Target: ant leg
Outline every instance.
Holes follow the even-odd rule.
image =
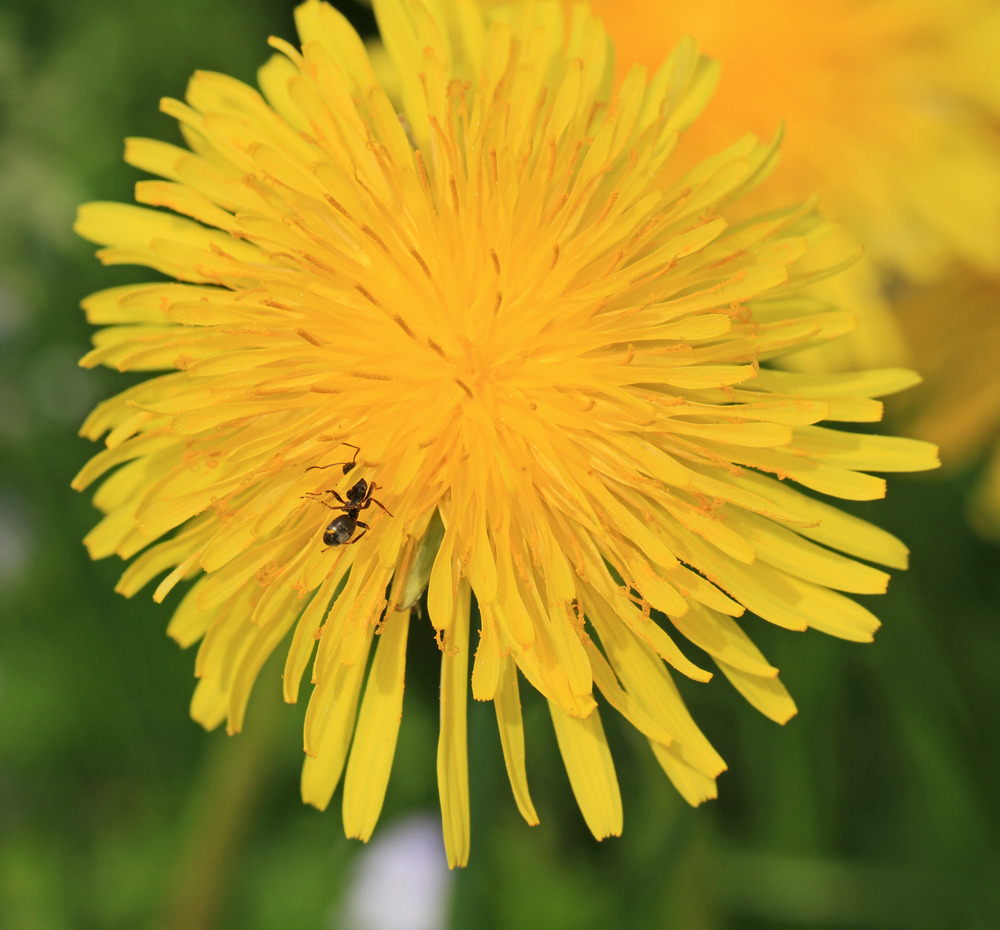
[[[303,495],[302,499],[306,499],[311,501],[320,503],[330,509],[335,510],[341,510],[343,507],[338,507],[328,503],[329,502],[324,501],[318,497],[311,496],[311,494],[306,494],[308,495]]]
[[[365,534],[368,530],[369,526],[361,521],[357,521],[355,526],[363,528],[362,533],[350,541],[347,545],[353,544],[359,541]]]
[[[379,501],[372,496],[374,491],[379,487],[375,482],[371,482],[369,486],[363,508],[366,509],[373,503],[377,505],[392,518],[393,514]]]
[[[347,502],[334,491],[326,491],[322,492],[309,492],[301,498],[320,503],[332,510],[347,511]],[[335,506],[317,496],[312,496],[315,494],[322,494],[325,493],[332,493],[340,503],[340,506]]]
[[[356,462],[360,449],[354,445],[346,442],[342,444],[355,449],[354,456],[350,462],[338,462],[332,463],[322,466],[310,466],[306,468],[307,471],[316,469],[320,470],[338,466],[349,466],[344,469],[345,475],[357,464]]]
[[[377,505],[391,517],[394,516],[381,502],[373,498],[369,497],[365,501],[358,509],[368,509],[372,503]]]
[[[352,470],[356,462],[352,461],[350,462],[336,462],[321,466],[310,466],[305,469],[306,471],[311,470],[320,470],[343,465],[345,474]]]
[[[319,500],[319,497],[314,497],[311,495],[328,494],[332,494],[340,504],[345,505],[347,502],[333,489],[326,489],[326,490],[315,492],[307,492],[307,495],[310,499]],[[333,505],[327,505],[334,509],[341,509],[331,506]]]
[[[369,502],[377,505],[392,518],[393,514],[379,501],[373,498]]]

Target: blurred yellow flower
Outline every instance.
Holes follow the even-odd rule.
[[[117,587],[127,597],[166,571],[153,596],[160,602],[179,581],[194,579],[168,629],[183,646],[200,640],[192,714],[206,726],[239,731],[258,670],[294,626],[284,671],[285,700],[294,701],[311,658],[313,687],[305,722],[304,800],[325,808],[342,776],[345,832],[367,840],[382,806],[398,732],[411,613],[422,593],[442,652],[438,777],[449,863],[465,864],[469,847],[466,695],[493,702],[515,802],[530,824],[538,820],[528,791],[518,677],[545,696],[575,797],[595,837],[620,833],[623,806],[594,691],[642,732],[683,797],[695,804],[712,796],[724,763],[689,716],[669,670],[706,682],[710,661],[765,715],[784,722],[795,706],[738,619],[748,610],[779,626],[869,641],[879,621],[841,592],[880,593],[888,575],[858,560],[903,568],[907,550],[890,535],[795,488],[859,501],[883,496],[885,481],[864,472],[933,468],[932,445],[816,424],[878,421],[882,405],[871,398],[914,384],[912,373],[894,369],[826,376],[775,372],[767,361],[850,330],[851,315],[811,301],[800,289],[816,276],[811,255],[827,231],[808,208],[791,208],[732,224],[728,206],[771,167],[773,151],[748,137],[681,174],[672,164],[674,141],[708,99],[715,69],[683,40],[650,80],[637,68],[615,90],[604,28],[581,7],[565,32],[558,3],[524,4],[486,19],[472,4],[385,0],[374,4],[403,105],[399,115],[374,75],[361,41],[337,11],[314,0],[296,10],[302,52],[278,39],[257,91],[220,74],[196,73],[184,102],[165,100],[162,109],[179,120],[188,148],[142,139],[128,140],[126,160],[161,178],[137,184],[137,206],[95,202],[80,209],[77,232],[100,245],[102,262],[147,265],[177,280],[103,290],[83,302],[90,321],[103,326],[83,364],[162,372],[97,407],[82,432],[106,444],[73,483],[81,489],[110,470],[94,499],[106,516],[86,539],[92,557],[135,557]],[[698,665],[680,649],[676,633],[701,650]]]
[[[1000,279],[985,278],[966,267],[946,277],[937,285],[912,291],[898,302],[898,312],[912,344],[914,356],[920,361],[924,383],[906,396],[901,412],[912,434],[925,438],[933,437],[941,447],[944,462],[953,467],[965,464],[971,458],[983,452],[990,436],[1000,427],[1000,384],[991,348],[1000,346]]]
[[[756,199],[794,203],[819,192],[825,212],[843,222],[881,265],[917,280],[932,280],[958,258],[989,273],[1000,273],[1000,138],[994,122],[1000,117],[1000,73],[995,64],[1000,44],[1000,8],[991,0],[761,0],[753,5],[731,0],[650,4],[627,0],[592,0],[616,43],[620,73],[625,74],[633,61],[656,66],[679,36],[690,35],[723,66],[719,86],[704,116],[685,138],[682,152],[693,161],[720,149],[749,130],[767,138],[785,122],[780,169]]]
[[[996,378],[1000,358],[1000,278],[986,277],[968,268],[960,268],[939,283],[909,292],[898,303],[898,314],[926,381],[899,403],[895,412],[912,436],[931,438],[940,445],[943,464],[954,469],[967,465],[973,458],[985,455],[989,460],[981,483],[969,503],[970,522],[985,535],[1000,536],[1000,379]]]
[[[692,164],[750,130],[766,138],[784,124],[780,169],[744,201],[744,209],[797,201],[818,193],[823,213],[840,221],[866,249],[866,258],[846,273],[818,283],[814,293],[858,314],[860,326],[850,337],[782,361],[800,372],[910,362],[923,373],[948,372],[908,400],[920,434],[941,443],[945,465],[965,460],[968,451],[1000,444],[991,379],[1000,362],[1000,341],[987,337],[1000,295],[1000,5],[991,0],[761,0],[753,4],[730,0],[651,4],[632,0],[591,0],[615,42],[620,78],[636,61],[655,67],[681,35],[690,35],[722,65],[719,86],[703,116],[685,136],[677,155]],[[1000,530],[1000,451],[970,511],[977,527]],[[902,303],[897,298],[899,277],[909,280]],[[972,329],[954,324],[976,313]],[[963,340],[976,348],[968,355],[959,350]],[[882,298],[887,283],[894,300]]]

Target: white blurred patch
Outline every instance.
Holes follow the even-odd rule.
[[[413,816],[377,832],[369,845],[359,852],[342,901],[329,925],[338,930],[442,930],[446,929],[452,877],[447,865],[439,819],[429,814]]]
[[[0,488],[0,589],[17,580],[28,564],[32,543],[33,534],[26,510],[18,496],[5,488]]]

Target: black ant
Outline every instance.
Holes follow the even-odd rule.
[[[378,486],[374,481],[368,483],[362,478],[346,492],[346,499],[341,497],[335,490],[331,489],[321,493],[332,493],[340,505],[334,505],[311,495],[306,495],[311,499],[323,504],[332,510],[342,510],[342,514],[331,521],[326,528],[323,535],[323,541],[328,547],[357,543],[371,527],[358,519],[359,511],[369,508],[372,503],[376,504],[391,517],[391,512],[379,501],[373,498],[373,494]],[[355,467],[360,448],[347,442],[342,444],[356,449],[351,462],[332,463],[324,466],[311,466],[305,470],[328,468],[341,465],[345,476]],[[363,533],[352,539],[357,527],[362,527]]]

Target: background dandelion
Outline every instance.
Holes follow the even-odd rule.
[[[696,157],[749,124],[765,135],[784,121],[788,128],[782,149],[782,169],[757,196],[794,198],[819,191],[824,212],[841,220],[866,247],[866,259],[836,282],[820,285],[822,291],[865,318],[865,326],[840,344],[801,354],[791,365],[826,368],[907,362],[922,372],[952,369],[958,353],[973,361],[963,366],[977,389],[965,393],[957,421],[943,426],[934,387],[905,400],[907,422],[920,432],[936,431],[945,468],[961,468],[973,447],[993,455],[976,493],[969,500],[970,519],[985,532],[996,535],[1000,526],[1000,433],[988,383],[1000,362],[1000,342],[991,337],[1000,281],[1000,85],[994,51],[1000,44],[1000,7],[992,0],[923,0],[919,2],[824,0],[804,6],[787,0],[770,0],[750,6],[734,0],[710,0],[694,5],[596,1],[618,43],[622,70],[632,61],[649,62],[679,34],[698,34],[707,52],[725,61],[720,87],[707,112],[687,140],[689,156]],[[961,309],[961,322],[941,310],[942,301]]]
[[[143,30],[162,37],[172,22],[179,38],[166,45],[155,90],[134,86],[134,104],[117,109],[138,68],[153,70],[155,45],[137,48],[114,6],[88,8],[86,22],[55,6],[46,31],[33,12],[3,11],[9,73],[3,164],[11,166],[3,212],[15,261],[6,261],[3,430],[7,564],[0,688],[11,712],[4,717],[0,755],[7,828],[0,840],[0,899],[12,925],[134,926],[155,916],[165,926],[318,926],[338,892],[352,850],[331,821],[298,806],[294,771],[270,761],[297,753],[300,721],[268,721],[266,701],[254,710],[255,726],[237,740],[207,738],[186,721],[191,657],[164,648],[160,616],[141,616],[111,593],[116,567],[91,567],[76,543],[92,522],[89,504],[61,491],[88,449],[64,438],[81,388],[72,361],[88,335],[70,308],[81,294],[108,284],[83,245],[62,237],[77,201],[91,195],[128,201],[134,176],[119,169],[106,141],[132,134],[165,135],[169,123],[151,113],[150,99],[179,89],[195,67],[213,67],[251,81],[263,34],[294,35],[287,13],[242,5],[206,28],[201,7],[184,23],[177,5]],[[634,772],[621,767],[624,790],[643,813],[614,845],[590,846],[580,830],[553,744],[535,710],[534,797],[546,820],[528,836],[507,798],[492,719],[473,703],[469,749],[482,761],[473,791],[477,859],[455,886],[455,926],[482,926],[485,912],[500,926],[656,923],[660,925],[943,926],[977,918],[987,927],[997,909],[987,896],[996,810],[989,777],[994,758],[991,670],[998,650],[992,623],[999,597],[989,567],[997,552],[969,536],[956,512],[963,482],[955,479],[931,493],[921,481],[899,482],[878,521],[909,542],[915,570],[897,580],[877,608],[886,628],[863,650],[829,641],[762,635],[761,646],[785,672],[800,706],[800,727],[778,731],[724,695],[688,698],[735,769],[716,808],[687,811],[623,732],[612,735],[615,754],[637,760]],[[411,683],[386,823],[408,810],[436,807],[433,766],[424,750],[436,728],[436,675]],[[132,63],[121,72],[81,67],[80,62],[113,61],[115,50]],[[410,666],[436,668],[439,655],[431,644]],[[50,272],[68,256],[78,270],[72,281]],[[45,185],[29,179],[46,164]],[[180,38],[203,35],[205,48]],[[90,97],[80,74],[97,83]]]

